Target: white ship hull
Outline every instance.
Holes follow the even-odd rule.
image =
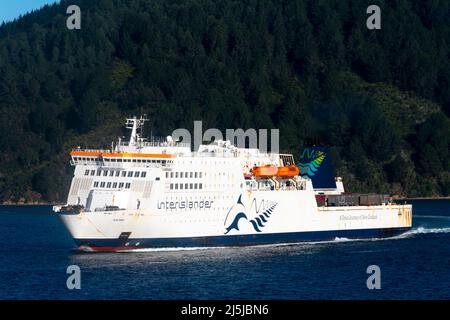
[[[241,194],[236,194],[234,204],[227,210],[202,209],[194,210],[160,210],[156,207],[152,210],[138,210],[83,212],[79,214],[61,214],[60,217],[80,248],[89,251],[114,251],[161,247],[237,246],[276,243],[290,243],[306,241],[325,241],[337,238],[377,238],[394,236],[408,230],[411,226],[412,209],[410,205],[393,205],[338,207],[317,207],[314,196],[310,191],[296,191],[278,191],[246,192],[241,198],[242,205],[236,204]],[[233,221],[241,211],[246,217]],[[260,225],[254,218],[262,215],[265,221],[260,220]],[[229,228],[234,221],[237,228]]]

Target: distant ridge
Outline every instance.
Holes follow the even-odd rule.
[[[412,197],[431,196],[448,196],[450,192],[450,48],[450,2],[416,1],[387,2],[383,4],[382,29],[375,32],[366,28],[366,8],[372,1],[282,1],[194,0],[178,1],[64,0],[0,26],[0,151],[0,201],[28,203],[38,201],[59,202],[65,200],[72,172],[67,163],[67,151],[74,146],[93,147],[109,147],[113,138],[122,135],[120,127],[124,116],[142,111],[150,115],[153,133],[165,136],[175,128],[192,128],[193,120],[202,120],[204,128],[280,128],[281,149],[297,154],[306,141],[313,140],[330,147],[329,158],[350,189],[361,192],[374,191]],[[81,30],[71,31],[66,28],[66,9],[69,4],[77,4],[82,10]]]

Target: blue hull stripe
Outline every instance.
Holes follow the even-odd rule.
[[[148,248],[177,247],[203,247],[226,246],[242,246],[268,244],[285,243],[320,241],[328,241],[335,240],[335,237],[353,239],[382,238],[391,237],[405,232],[411,228],[406,227],[402,228],[390,228],[368,229],[346,230],[322,231],[282,233],[271,233],[265,234],[263,233],[247,235],[227,235],[219,236],[197,237],[163,238],[141,238],[119,239],[74,239],[78,246],[87,246],[93,248],[111,247],[123,248],[128,241],[129,249]]]

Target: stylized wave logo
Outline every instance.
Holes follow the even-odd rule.
[[[253,227],[257,232],[261,232],[260,228],[262,228],[265,226],[264,223],[267,223],[269,218],[277,204],[274,204],[266,210],[250,221]]]
[[[326,156],[326,153],[322,151],[316,151],[315,154],[316,158],[308,163],[305,164],[301,163],[298,164],[299,170],[300,175],[307,175],[310,177],[314,176],[323,162]]]
[[[225,229],[224,234],[228,234],[231,230],[235,229],[235,230],[239,231],[239,220],[243,219],[251,223],[252,226],[256,232],[262,232],[261,229],[264,228],[274,210],[278,203],[272,203],[267,209],[260,213],[259,210],[263,205],[264,201],[261,202],[259,209],[256,205],[256,199],[253,199],[251,208],[255,203],[255,210],[257,215],[253,219],[248,219],[247,215],[243,212],[246,212],[246,208],[242,202],[242,195],[240,195],[238,199],[236,204],[231,207],[225,219],[225,223],[226,223],[228,216],[233,209],[237,207],[241,208],[234,211],[238,211],[238,212],[231,223]]]
[[[226,230],[224,234],[230,233],[229,232],[234,229],[238,231],[239,231],[239,227],[238,226],[239,220],[243,218],[246,220],[247,220],[247,216],[242,212],[239,212],[235,217],[233,221],[226,229]]]

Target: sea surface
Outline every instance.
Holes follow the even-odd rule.
[[[450,299],[450,200],[413,200],[413,230],[395,238],[380,240],[357,240],[337,239],[331,242],[232,248],[214,248],[183,250],[152,250],[136,253],[77,253],[73,242],[57,216],[52,214],[50,206],[0,206],[0,299]],[[369,290],[365,284],[369,276],[366,272],[369,265],[379,265],[381,276],[381,289]],[[69,290],[66,285],[69,265],[78,265],[81,271],[81,289]]]

